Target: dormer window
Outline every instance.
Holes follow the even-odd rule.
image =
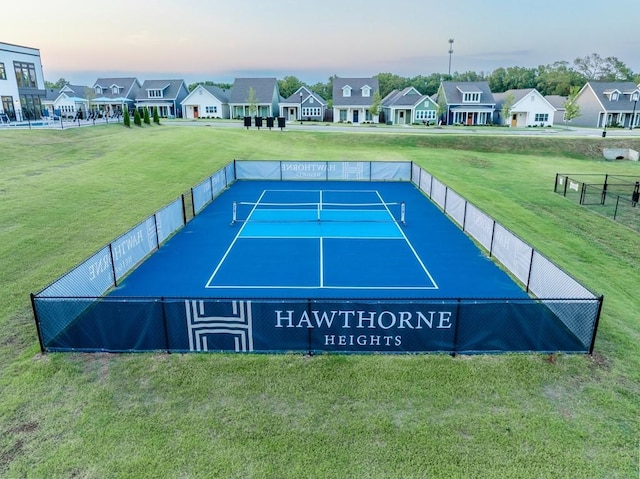
[[[163,97],[162,90],[158,89],[151,89],[153,90],[148,90],[148,97],[151,98],[161,98]]]
[[[480,93],[478,92],[465,92],[467,93],[463,93],[463,102],[466,103],[479,103],[480,101]]]
[[[370,97],[371,93],[371,89],[369,86],[366,86],[362,87],[362,96],[365,97]]]
[[[611,93],[611,101],[617,101],[619,98],[619,93],[616,91],[615,91]]]
[[[344,97],[351,97],[351,93],[352,89],[350,86],[347,85],[342,88],[343,96]]]
[[[102,87],[98,86],[96,86],[95,89],[95,93],[98,95],[102,95],[103,92]]]

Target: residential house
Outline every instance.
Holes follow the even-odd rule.
[[[511,127],[528,127],[537,126],[541,127],[552,126],[554,117],[555,110],[554,106],[550,103],[534,88],[526,89],[512,89],[502,93],[494,93],[495,107],[493,123],[501,125],[507,125]],[[504,111],[505,105],[508,111],[504,117]]]
[[[109,116],[118,115],[122,112],[125,107],[131,110],[134,106],[136,97],[141,87],[139,81],[135,78],[99,78],[92,86],[92,93],[89,99],[93,113]]]
[[[640,97],[640,87],[632,82],[587,82],[576,96],[576,102],[580,110],[579,116],[572,120],[572,124],[578,126],[600,128],[617,126],[626,128],[640,126],[640,113],[638,109]]]
[[[327,101],[319,95],[305,86],[302,86],[286,99],[282,99],[279,106],[280,111],[279,116],[284,117],[289,121],[324,121],[327,108]]]
[[[333,118],[334,122],[346,122],[357,124],[364,122],[378,123],[378,114],[372,114],[371,111],[376,93],[379,95],[379,84],[377,78],[335,78],[333,81]]]
[[[90,108],[90,102],[89,97],[92,90],[88,86],[80,85],[72,85],[68,84],[59,90],[51,105],[51,111],[47,107],[45,115],[51,115],[54,117],[61,116],[64,118],[86,118]]]
[[[483,81],[475,82],[463,82],[445,81],[441,83],[436,96],[436,102],[445,106],[444,123],[450,125],[460,124],[463,125],[487,125],[491,124],[495,108],[495,100],[487,82]]]
[[[381,102],[381,107],[387,124],[397,124],[401,125],[419,123],[427,125],[435,124],[437,120],[437,105],[429,96],[421,94],[418,90],[413,87],[408,87],[402,90],[394,90],[387,95]]]
[[[151,116],[155,107],[157,108],[159,117],[166,118],[178,118],[182,116],[181,102],[188,96],[189,92],[184,80],[145,80],[135,96],[135,107],[148,110]]]
[[[548,95],[544,97],[555,109],[553,121],[554,125],[566,124],[565,116],[564,115],[566,110],[565,105],[569,97],[558,95]]]
[[[279,112],[279,105],[280,97],[277,78],[236,78],[229,95],[229,101],[230,115],[232,119],[240,119],[244,117],[258,116],[261,117],[276,117]]]
[[[230,119],[229,96],[230,91],[216,86],[199,84],[195,87],[181,103],[182,111],[182,117],[187,119],[210,118]]]
[[[32,120],[39,120],[42,115],[42,103],[46,94],[40,51],[34,48],[0,42],[0,114],[2,122]]]

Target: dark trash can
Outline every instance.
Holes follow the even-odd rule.
[[[255,126],[258,128],[262,127],[263,120],[262,117],[258,116],[256,116],[255,119]]]
[[[247,128],[251,127],[251,117],[249,116],[245,116],[244,119],[244,126]]]
[[[266,123],[267,127],[271,129],[272,128],[274,127],[274,118],[272,117],[267,117],[266,119]]]
[[[278,123],[278,128],[282,128],[281,129],[285,128],[285,126],[286,122],[285,117],[278,117],[277,121]]]

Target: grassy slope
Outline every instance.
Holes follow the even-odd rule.
[[[127,130],[114,126],[50,132],[0,132],[0,408],[0,476],[5,477],[478,477],[631,477],[637,474],[638,402],[640,395],[640,328],[638,259],[640,255],[640,235],[569,202],[552,192],[555,172],[638,174],[639,165],[627,162],[607,163],[596,160],[602,140],[421,136],[414,137],[161,127]],[[595,357],[518,355],[464,357],[430,356],[345,356],[123,355],[40,355],[27,293],[38,289],[233,158],[324,159],[409,159],[418,163],[606,297]]]

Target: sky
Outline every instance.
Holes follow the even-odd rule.
[[[561,61],[569,62],[596,53],[602,57],[614,56],[635,72],[640,72],[640,29],[637,0],[617,0],[611,3],[592,0],[540,0],[533,2],[518,0],[325,0],[312,2],[304,0],[111,0],[100,2],[81,0],[30,0],[27,7],[16,0],[4,2],[0,10],[3,18],[0,41],[39,49],[46,81],[54,82],[63,77],[73,84],[91,85],[100,77],[137,77],[140,81],[156,79],[183,79],[189,84],[201,81],[232,82],[235,77],[277,77],[294,76],[309,84],[327,81],[330,76],[349,77],[367,77],[386,72],[406,77],[448,72],[451,60],[451,72],[490,72],[500,67],[535,67]],[[449,54],[449,39],[453,39],[453,54]]]

